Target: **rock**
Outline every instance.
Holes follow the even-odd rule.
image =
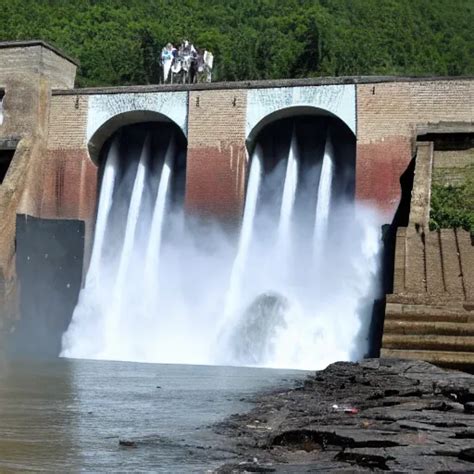
[[[468,402],[464,404],[464,410],[465,412],[470,414],[474,414],[474,402]]]
[[[474,463],[474,448],[470,448],[462,450],[461,450],[458,456],[460,458],[459,459],[473,463]]]
[[[127,447],[131,447],[136,448],[137,446],[136,442],[131,440],[120,439],[119,441],[119,445],[122,446]]]
[[[236,455],[231,470],[218,472],[241,472],[237,466],[254,456],[277,472],[322,472],[366,469],[408,471],[472,471],[473,453],[472,408],[474,388],[474,376],[460,372],[443,370],[425,362],[396,360],[374,359],[358,363],[338,362],[310,377],[295,389],[263,394],[254,399],[255,408],[248,413],[237,415],[215,426],[215,430],[226,439],[221,443]],[[333,405],[358,407],[359,412],[354,414],[332,409]],[[250,462],[247,472],[254,472]]]
[[[221,474],[226,474],[242,472],[253,473],[257,473],[274,472],[277,470],[270,465],[262,465],[252,462],[243,462],[239,463],[233,464],[228,464],[221,467],[214,471],[215,472]]]
[[[392,456],[386,455],[360,453],[356,452],[351,452],[341,451],[335,456],[335,460],[340,461],[346,462],[352,465],[357,465],[361,467],[372,469],[389,470],[387,462],[394,459]]]

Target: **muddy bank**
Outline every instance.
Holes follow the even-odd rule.
[[[359,363],[336,363],[308,378],[303,385],[291,390],[262,395],[257,399],[255,408],[250,413],[235,415],[215,427],[215,431],[227,439],[228,447],[235,455],[235,460],[219,468],[216,472],[314,472],[368,470],[391,470],[402,472],[419,470],[433,472],[474,472],[474,376],[460,372],[443,370],[425,362],[369,359]]]

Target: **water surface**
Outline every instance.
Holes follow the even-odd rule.
[[[57,359],[53,361],[19,361],[2,363],[0,369],[0,471],[16,469],[22,471],[101,471],[134,470],[164,472],[202,472],[223,463],[232,453],[226,453],[222,440],[212,430],[210,425],[233,413],[249,410],[252,406],[247,398],[261,390],[294,385],[295,381],[304,378],[305,372],[298,371],[206,366],[143,364],[120,362]],[[119,446],[119,438],[137,441],[136,449]]]

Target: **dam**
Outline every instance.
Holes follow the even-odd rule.
[[[2,94],[0,216],[0,328],[2,341],[18,353],[155,362],[248,365],[295,368],[320,368],[336,360],[355,360],[368,354],[420,358],[450,366],[471,367],[474,362],[474,257],[470,234],[459,229],[429,230],[431,180],[441,170],[458,180],[472,167],[474,84],[473,78],[346,77],[272,81],[82,89],[73,88],[77,62],[43,41],[0,43],[0,87]]]

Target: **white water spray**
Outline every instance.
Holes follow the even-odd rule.
[[[291,241],[292,218],[298,180],[298,157],[296,136],[295,129],[293,129],[289,154],[287,161],[287,165],[282,198],[280,216],[277,234],[277,248],[278,256],[284,263],[284,267],[289,257]]]
[[[176,162],[179,150],[173,138],[160,156],[164,160],[160,176],[154,178],[148,167],[148,142],[143,148],[133,185],[111,202],[112,189],[120,185],[113,177],[119,175],[118,167],[128,166],[126,159],[114,164],[112,151],[108,157],[102,184],[94,249],[100,256],[94,262],[100,269],[101,286],[87,284],[82,292],[71,324],[63,339],[63,356],[169,363],[250,365],[310,369],[320,368],[336,360],[353,360],[365,354],[373,298],[377,295],[378,254],[379,250],[378,217],[374,212],[332,196],[336,180],[335,163],[351,162],[335,159],[339,149],[327,138],[318,189],[305,188],[304,180],[298,181],[298,172],[305,172],[298,141],[306,139],[294,128],[285,170],[274,161],[273,176],[263,173],[264,163],[278,158],[257,144],[251,163],[243,220],[237,250],[217,227],[188,222],[181,226],[181,213],[170,205],[170,190],[176,178]],[[109,245],[103,239],[124,234],[120,252],[103,252]],[[125,232],[115,232],[116,217],[122,215]],[[310,253],[314,247],[324,252],[324,258],[313,260]],[[147,193],[156,195],[153,205],[143,206]],[[294,212],[297,206],[310,206],[304,213]],[[317,204],[315,225],[313,220],[315,200]],[[113,211],[114,219],[106,218]],[[93,280],[90,273],[85,282]]]
[[[145,177],[150,150],[150,138],[148,135],[144,143],[138,165],[127,216],[123,246],[121,251],[117,275],[112,296],[112,303],[107,313],[105,324],[106,343],[102,353],[114,357],[119,357],[123,343],[118,333],[120,325],[122,312],[122,302],[127,290],[127,274],[133,255],[133,249],[140,208],[144,189]]]
[[[258,144],[255,149],[252,157],[247,189],[246,199],[237,253],[232,268],[229,287],[226,298],[224,310],[223,324],[231,324],[231,320],[238,310],[242,281],[244,277],[246,268],[249,249],[251,243],[261,178],[262,170],[262,152],[261,148]]]
[[[332,189],[334,162],[333,164],[333,147],[330,135],[328,131],[325,147],[319,183],[318,189],[314,233],[314,252],[317,261],[324,252],[324,245],[327,237],[328,227],[328,223],[331,205]]]
[[[156,303],[157,292],[159,288],[159,261],[165,216],[168,199],[170,184],[172,177],[172,172],[176,150],[174,135],[168,145],[161,173],[151,224],[150,233],[146,252],[145,263],[145,274],[144,283],[148,288],[145,294],[152,297],[151,304]]]
[[[108,153],[107,159],[102,180],[102,184],[100,194],[94,240],[91,258],[87,279],[86,286],[94,283],[100,286],[100,279],[101,259],[108,217],[112,204],[112,200],[117,168],[119,140],[116,138],[112,143]]]

